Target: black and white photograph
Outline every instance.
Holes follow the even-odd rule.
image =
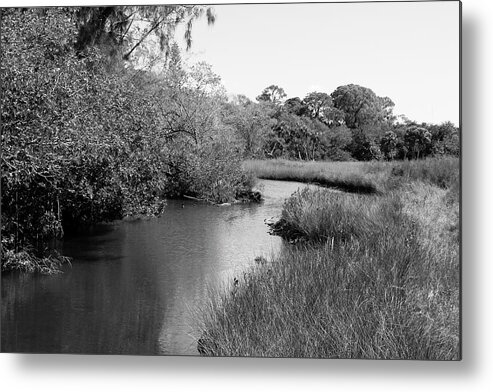
[[[219,357],[456,361],[462,360],[462,256],[462,165],[461,82],[461,2],[457,1],[324,3],[75,5],[4,7],[0,9],[1,145],[1,353],[167,356]]]

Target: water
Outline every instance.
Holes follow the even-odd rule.
[[[73,258],[71,267],[65,268],[63,274],[48,276],[21,274],[4,274],[1,279],[2,306],[1,311],[1,346],[3,352],[171,355],[196,355],[196,341],[200,334],[197,322],[200,318],[200,309],[211,287],[223,287],[252,264],[255,256],[263,255],[269,258],[282,247],[280,238],[269,235],[264,220],[280,215],[283,200],[303,184],[289,182],[261,181],[265,202],[258,204],[243,204],[219,207],[188,201],[170,201],[163,216],[158,218],[100,226],[89,234],[63,240],[62,253]]]

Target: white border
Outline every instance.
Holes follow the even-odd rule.
[[[89,391],[93,390],[138,391],[164,390],[217,391],[253,391],[257,390],[310,391],[324,391],[331,387],[335,390],[354,391],[487,391],[493,384],[491,358],[493,354],[492,338],[493,330],[492,315],[493,259],[487,256],[491,251],[488,246],[491,242],[491,196],[493,192],[491,166],[493,128],[490,113],[493,87],[491,76],[493,49],[491,16],[493,15],[491,2],[482,0],[463,0],[463,230],[463,348],[463,361],[454,363],[440,362],[329,360],[218,359],[174,357],[129,357],[54,355],[24,355],[0,354],[0,381],[2,390],[29,391]],[[3,0],[1,6],[40,5],[47,2]],[[143,1],[120,1],[115,4],[151,3]],[[97,5],[103,2],[85,0],[84,5]],[[80,5],[74,1],[64,1],[63,4]]]

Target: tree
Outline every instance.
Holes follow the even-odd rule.
[[[299,97],[294,97],[286,100],[283,105],[284,109],[289,113],[296,114],[294,115],[300,116],[305,115],[307,110],[306,106],[303,102]]]
[[[160,49],[168,51],[170,47],[170,41],[177,26],[182,23],[186,26],[184,38],[188,49],[192,46],[192,30],[193,22],[205,14],[210,25],[215,22],[215,16],[212,7],[197,5],[159,5],[157,6],[121,6],[99,7],[80,7],[77,11],[77,19],[78,35],[76,45],[77,50],[82,53],[86,48],[96,45],[109,46],[111,51],[120,53],[124,60],[129,60],[134,51],[153,35],[158,38]]]
[[[404,141],[411,158],[417,159],[426,157],[432,153],[432,137],[430,132],[426,128],[414,126],[410,126],[405,132],[404,137]]]
[[[281,111],[278,116],[275,125],[274,124],[265,146],[265,155],[274,158],[280,157],[293,158],[299,158],[298,154],[296,153],[298,150],[296,134],[302,126],[299,116],[283,111]]]
[[[310,160],[321,159],[323,158],[326,152],[326,147],[321,141],[322,136],[328,129],[323,123],[318,120],[307,117],[300,117],[300,126],[294,129],[294,145],[296,149],[293,151],[298,159]]]
[[[445,136],[441,144],[443,145],[443,153],[446,154],[455,156],[459,157],[460,155],[461,148],[460,143],[460,136],[459,129],[455,127],[455,130],[449,134]]]
[[[362,161],[379,160],[381,157],[381,152],[379,146],[363,131],[359,129],[352,129],[352,140],[351,144],[349,148],[354,159]]]
[[[146,96],[147,92],[120,73],[107,73],[104,57],[97,48],[91,48],[83,59],[77,57],[73,44],[78,35],[73,10],[59,7],[46,9],[10,9],[2,12],[2,48],[1,55],[2,93],[2,247],[17,252],[29,246],[43,250],[46,238],[61,235],[70,223],[81,225],[120,218],[130,211],[159,211],[163,204],[155,203],[157,194],[166,186],[159,153],[162,149],[162,141],[156,137],[157,117],[152,115],[155,104]]]
[[[253,102],[251,99],[246,96],[242,94],[238,94],[229,98],[230,103],[231,103],[234,105],[242,106],[246,106],[252,104]]]
[[[241,154],[224,141],[222,124],[217,113],[225,99],[219,77],[213,73],[209,65],[200,63],[188,68],[184,66],[177,46],[171,48],[169,61],[161,75],[145,71],[137,72],[131,67],[111,67],[104,49],[97,45],[85,47],[83,56],[74,46],[79,34],[77,17],[72,8],[55,7],[44,9],[2,9],[2,24],[0,70],[2,76],[1,145],[2,268],[14,268],[7,260],[18,260],[15,268],[26,269],[33,257],[44,257],[48,239],[61,235],[69,229],[138,214],[153,215],[161,213],[167,196],[190,194],[213,201],[229,201],[247,194],[252,181],[241,170]],[[42,262],[35,268],[45,268]]]
[[[434,154],[441,155],[450,155],[459,156],[460,152],[460,140],[459,129],[455,127],[453,123],[449,122],[445,122],[438,125],[433,124],[429,125],[427,124],[426,128],[429,130],[432,136],[433,149]]]
[[[396,119],[396,115],[395,117],[393,113],[393,108],[395,107],[395,103],[388,97],[378,97],[379,104],[380,110],[380,119],[385,122],[389,123],[393,123]]]
[[[306,105],[309,115],[313,118],[322,119],[324,111],[332,107],[332,99],[328,94],[319,92],[314,92],[307,94],[303,101],[304,105]]]
[[[280,87],[275,85],[272,85],[264,89],[260,95],[256,97],[257,101],[262,102],[266,102],[276,104],[274,105],[279,105],[286,96],[287,96],[283,88]]]
[[[204,62],[200,62],[192,66],[186,72],[182,67],[179,52],[175,52],[174,61],[169,67],[167,72],[163,75],[161,83],[157,83],[154,87],[156,99],[163,103],[159,109],[165,123],[163,136],[170,139],[175,139],[179,137],[190,137],[196,145],[203,143],[207,139],[217,137],[217,120],[222,103],[226,101],[225,91],[219,76],[214,73],[210,65]]]
[[[342,156],[343,153],[339,154],[341,147],[346,145],[350,140],[350,132],[344,127],[338,127],[331,129],[319,120],[306,116],[298,116],[287,111],[281,111],[278,116],[276,122],[267,138],[265,146],[265,155],[272,157],[281,157],[304,160],[329,159],[337,155]]]
[[[334,161],[344,161],[351,160],[351,155],[347,150],[352,140],[352,135],[350,130],[344,125],[329,127],[323,124],[323,127],[318,127],[320,131],[318,135],[317,143],[318,143],[316,159],[322,159]]]
[[[270,114],[263,105],[258,104],[251,102],[246,102],[241,99],[239,104],[229,104],[226,109],[224,116],[223,122],[233,128],[235,133],[237,134],[242,143],[243,151],[243,156],[252,157],[260,156],[267,136],[274,120],[270,118]]]
[[[389,160],[393,160],[397,156],[398,152],[398,137],[396,133],[392,131],[387,131],[380,141],[380,149],[385,159]]]
[[[311,117],[319,120],[330,127],[335,126],[341,126],[344,122],[344,112],[334,107],[331,96],[325,93],[317,92],[310,93],[304,98],[303,103],[306,108],[306,111]]]
[[[331,95],[334,107],[341,110],[345,113],[345,123],[350,128],[359,128],[365,126],[371,126],[388,120],[392,122],[392,114],[393,102],[387,97],[382,98],[377,96],[371,89],[357,85],[351,84],[338,87]]]

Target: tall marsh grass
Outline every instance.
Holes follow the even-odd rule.
[[[272,160],[248,160],[243,163],[243,168],[259,178],[275,180],[296,181],[308,183],[316,183],[323,186],[336,188],[349,192],[370,194],[375,193],[381,193],[411,181],[420,181],[429,183],[442,188],[447,188],[459,182],[459,159],[452,157],[430,158],[422,160],[399,161],[385,162],[380,161],[364,162],[325,162],[315,161],[311,162],[293,161],[280,159]]]
[[[393,176],[402,177],[406,182],[413,181],[420,181],[429,183],[445,189],[459,184],[459,159],[452,157],[446,157],[442,158],[431,158],[423,160],[403,161],[388,163],[387,164],[391,169],[391,173]]]
[[[280,219],[271,226],[272,232],[290,241],[302,240],[314,242],[330,241],[334,242],[349,241],[355,239],[364,239],[371,240],[368,236],[387,226],[387,220],[391,218],[388,211],[399,208],[397,198],[387,198],[383,201],[375,196],[359,195],[352,195],[329,192],[323,189],[311,190],[307,187],[296,192],[285,202]]]
[[[245,273],[241,279],[228,290],[213,295],[203,314],[200,350],[203,355],[335,358],[421,359],[454,360],[460,359],[459,320],[459,255],[458,198],[449,197],[454,188],[453,162],[447,162],[439,166],[440,173],[432,173],[418,164],[403,164],[404,175],[397,176],[401,182],[398,188],[387,189],[386,195],[347,195],[323,189],[299,191],[286,200],[280,221],[272,227],[275,233],[297,244],[288,246],[270,261],[260,263]],[[393,176],[392,171],[397,165],[385,163],[371,164],[357,169],[380,175],[384,170],[388,179]]]
[[[243,165],[244,169],[252,173],[257,177],[263,179],[290,181],[297,181],[307,183],[314,183],[322,186],[336,188],[344,191],[358,193],[379,193],[378,186],[370,179],[364,177],[361,168],[363,163],[359,162],[301,162],[278,159],[279,160],[253,160],[245,161]]]

